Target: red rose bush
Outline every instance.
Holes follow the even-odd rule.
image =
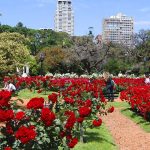
[[[36,150],[51,149],[58,149],[58,147],[63,147],[64,149],[68,149],[72,148],[77,144],[79,140],[76,133],[81,133],[80,137],[80,141],[83,141],[84,133],[86,128],[100,127],[102,123],[101,116],[114,111],[114,107],[108,108],[110,109],[105,109],[107,103],[103,94],[101,84],[95,81],[91,82],[86,78],[64,78],[38,77],[28,77],[23,79],[18,77],[15,82],[19,86],[22,88],[28,88],[32,90],[38,89],[37,97],[31,98],[27,105],[25,109],[16,109],[10,102],[11,93],[4,93],[0,92],[0,121],[7,125],[0,127],[0,131],[2,135],[0,139],[0,149],[9,148],[16,150],[21,149],[27,150],[30,149]],[[41,93],[45,91],[40,89],[51,90],[53,89],[57,90],[49,95],[47,100],[41,97],[38,97],[39,89]]]
[[[130,87],[126,90],[121,92],[120,98],[123,100],[127,101],[131,106],[132,110],[141,115],[146,119],[150,121],[150,86],[148,85],[143,85],[145,86],[140,86]]]

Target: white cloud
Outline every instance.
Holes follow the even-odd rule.
[[[141,8],[140,11],[143,12],[149,12],[150,10],[150,8],[148,7],[144,7],[146,8]]]
[[[134,23],[137,25],[146,25],[146,26],[150,25],[150,21],[138,21]]]

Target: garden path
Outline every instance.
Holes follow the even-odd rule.
[[[118,145],[119,149],[120,150],[150,150],[150,133],[147,133],[138,126],[140,125],[138,125],[131,120],[129,119],[125,116],[121,114],[120,109],[121,108],[115,108],[115,111],[107,116],[104,117],[103,120],[106,125],[110,131],[114,139],[116,144]]]

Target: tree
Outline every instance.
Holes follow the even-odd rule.
[[[60,32],[56,32],[50,29],[40,29],[42,30],[31,29],[24,26],[23,23],[19,22],[15,27],[13,27],[6,25],[0,25],[0,33],[7,32],[16,32],[21,34],[30,39],[30,42],[28,44],[29,47],[32,55],[36,56],[39,52],[40,51],[45,47],[55,46],[64,47],[70,47],[72,44],[70,38],[70,36],[66,33]]]
[[[78,66],[83,72],[84,73],[91,73],[94,69],[94,71],[96,70],[100,71],[102,68],[102,64],[103,64],[105,59],[109,53],[110,47],[110,45],[103,45],[103,47],[100,46],[94,43],[92,38],[88,36],[85,36],[81,37],[73,37],[72,39],[72,43],[74,43],[72,47],[66,50],[70,53],[70,57],[67,57],[71,59],[70,63],[74,63],[78,64]]]
[[[18,67],[22,67],[26,62],[27,64],[29,57],[30,59],[30,54],[28,49],[26,45],[27,45],[28,39],[27,39],[22,35],[21,35],[18,33],[9,33],[3,32],[5,33],[0,33],[0,72],[3,73],[14,73],[17,66]]]
[[[108,68],[110,71],[112,67],[113,68],[112,71],[114,72],[116,69],[116,74],[119,70],[123,72],[129,71],[133,73],[139,74],[140,73],[144,73],[144,70],[147,71],[149,70],[150,56],[150,33],[149,31],[141,30],[140,32],[135,34],[133,40],[133,46],[131,47],[126,47],[123,43],[119,44],[112,44],[111,47],[108,61],[106,62],[109,64],[106,64],[105,68]],[[118,69],[111,66],[116,66],[114,65],[118,66]],[[112,63],[113,65],[110,64]],[[117,63],[116,61],[117,59]]]
[[[30,68],[30,70],[29,74],[32,75],[38,75],[38,67],[39,67],[35,57],[31,55],[31,57],[29,57],[28,64]]]
[[[0,33],[7,32],[15,32],[15,29],[11,27],[8,25],[1,25],[0,28]]]
[[[57,66],[64,60],[66,56],[61,47],[54,46],[56,47],[47,47],[43,48],[39,53],[38,52],[37,59],[39,59],[39,56],[41,52],[44,53],[45,57],[43,62],[43,66],[46,73],[47,72],[53,70],[54,67],[56,71]]]
[[[16,26],[18,28],[22,28],[23,27],[23,23],[22,22],[18,22]]]
[[[136,62],[141,69],[139,69],[141,73],[148,72],[150,72],[150,30],[140,30],[139,33],[135,34],[134,39],[134,46],[135,44],[134,52],[134,56],[133,54],[135,61],[136,59]],[[140,70],[142,69],[143,71]]]
[[[135,47],[136,55],[138,61],[143,61],[143,59],[145,56],[149,56],[150,54],[150,31],[146,30],[140,30],[139,33],[135,34],[134,39],[134,43]]]

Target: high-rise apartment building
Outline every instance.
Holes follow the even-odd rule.
[[[71,36],[74,35],[74,16],[72,6],[72,1],[70,0],[57,0],[57,7],[55,17],[55,31],[60,32],[65,32],[71,35]]]
[[[132,17],[128,17],[125,15],[121,13],[119,13],[115,16],[112,16],[109,18],[103,20],[103,31],[102,36],[103,42],[110,42],[123,44],[127,46],[132,46],[133,40],[134,24],[133,18]]]

